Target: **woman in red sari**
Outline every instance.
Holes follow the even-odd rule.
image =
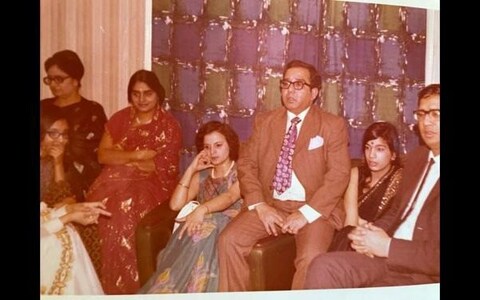
[[[112,215],[109,220],[99,220],[98,229],[101,259],[100,277],[105,294],[133,294],[140,288],[137,269],[136,251],[134,234],[137,224],[144,215],[161,203],[169,199],[178,179],[179,165],[179,153],[181,146],[181,130],[179,124],[170,113],[161,108],[165,92],[154,72],[139,69],[130,79],[128,87],[128,100],[131,105],[115,113],[106,124],[104,134],[100,143],[98,154],[99,162],[105,165],[101,173],[92,185],[87,195],[87,201],[103,201]]]

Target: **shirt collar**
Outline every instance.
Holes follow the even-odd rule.
[[[303,121],[305,117],[309,110],[310,110],[311,106],[310,106],[303,111],[300,114],[296,115],[293,113],[287,110],[287,124],[289,124],[291,120],[295,117],[298,117]]]
[[[429,160],[433,158],[433,159],[435,163],[436,164],[440,162],[440,154],[436,156],[434,156],[432,151],[429,151],[428,160],[429,158]]]

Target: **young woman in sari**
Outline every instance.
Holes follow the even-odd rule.
[[[66,119],[52,113],[42,113],[40,120],[40,204],[40,294],[72,295],[89,294],[103,294],[102,288],[89,256],[75,227],[70,224],[74,222],[83,225],[96,223],[100,215],[111,215],[103,210],[104,206],[101,202],[83,203],[75,203],[69,184],[65,180],[65,175],[63,159],[68,138],[68,125]]]
[[[387,122],[375,122],[367,128],[363,137],[364,157],[364,163],[358,167],[352,168],[349,184],[344,196],[344,205],[346,214],[345,227],[339,232],[337,232],[331,245],[329,251],[351,250],[350,245],[350,241],[347,236],[351,229],[356,226],[362,225],[368,222],[373,222],[382,216],[391,205],[391,202],[397,191],[402,178],[402,170],[399,152],[398,151],[398,135],[394,126]]]
[[[178,178],[179,164],[179,153],[181,146],[181,130],[178,123],[171,114],[162,108],[165,92],[154,72],[143,70],[139,70],[131,76],[128,86],[128,100],[131,105],[115,113],[108,121],[98,151],[99,162],[104,164],[104,168],[87,193],[87,201],[102,201],[113,215],[109,220],[100,220],[98,224],[98,234],[100,241],[100,256],[101,261],[100,278],[106,294],[134,294],[140,287],[138,278],[135,241],[135,228],[142,217],[155,207],[170,198]]]
[[[200,151],[185,172],[177,186],[170,202],[170,207],[174,210],[179,210],[189,201],[195,199],[200,204],[192,212],[182,219],[179,227],[174,232],[167,245],[158,255],[156,271],[138,293],[175,293],[214,292],[218,291],[217,237],[230,220],[239,213],[242,204],[235,160],[238,160],[239,142],[237,134],[227,125],[216,121],[212,121],[203,125],[199,130],[196,139],[196,146]]]

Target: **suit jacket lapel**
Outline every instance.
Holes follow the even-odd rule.
[[[403,176],[403,180],[405,181],[405,185],[409,189],[402,195],[404,196],[403,201],[403,206],[402,212],[411,200],[419,184],[424,171],[428,163],[428,150],[420,155],[410,158],[415,160],[413,163],[414,166],[422,166],[411,169],[411,176]]]
[[[272,151],[264,154],[267,156],[264,162],[266,164],[269,177],[273,178],[275,174],[276,167],[280,153],[282,145],[286,131],[285,131],[287,119],[287,114],[286,110],[282,110],[277,117],[272,118],[272,121],[268,125],[271,129],[265,132],[272,134],[269,136],[264,137],[269,143],[273,144]],[[272,157],[268,159],[267,157]]]
[[[294,157],[300,152],[304,150],[309,144],[311,138],[318,134],[318,129],[319,131],[321,121],[316,107],[312,106],[302,122],[304,122],[301,128],[300,133],[297,139],[295,148]]]

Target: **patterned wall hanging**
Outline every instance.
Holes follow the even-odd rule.
[[[374,121],[385,120],[393,123],[398,128],[402,151],[406,153],[418,144],[412,112],[416,105],[418,91],[424,87],[425,60],[426,10],[417,8],[319,0],[153,0],[153,69],[166,89],[166,104],[182,125],[184,148],[182,159],[182,170],[189,163],[195,153],[194,137],[199,126],[210,120],[219,120],[230,123],[244,142],[251,133],[253,118],[256,112],[274,109],[281,105],[279,83],[284,65],[292,59],[301,59],[316,66],[323,78],[323,86],[317,104],[327,111],[345,117],[349,125],[351,157],[361,158],[361,139],[366,127]]]

